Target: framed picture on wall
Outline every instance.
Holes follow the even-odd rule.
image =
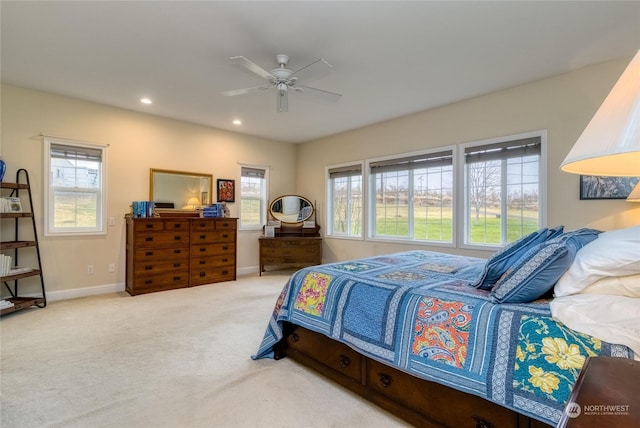
[[[636,185],[640,181],[640,177],[616,177],[594,176],[588,176],[580,175],[580,200],[612,199],[626,199]]]
[[[235,202],[235,181],[227,179],[217,179],[217,202]]]

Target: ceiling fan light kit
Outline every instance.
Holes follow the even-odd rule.
[[[268,81],[268,85],[264,85],[227,91],[220,93],[225,96],[236,96],[275,88],[277,97],[277,108],[278,112],[288,112],[288,95],[289,89],[299,92],[305,92],[305,89],[310,89],[310,93],[318,95],[322,95],[330,100],[337,101],[342,95],[337,93],[324,90],[303,85],[298,85],[300,74],[304,74],[306,78],[323,71],[329,70],[333,68],[327,61],[321,58],[301,68],[294,72],[286,68],[289,60],[288,56],[284,54],[279,54],[275,56],[279,68],[274,69],[269,72],[248,59],[242,56],[231,57],[230,60]]]

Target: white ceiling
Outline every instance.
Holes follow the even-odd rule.
[[[640,2],[523,2],[498,2],[302,1],[278,2],[214,1],[34,2],[1,0],[1,76],[2,82],[282,141],[303,142],[573,70],[594,63],[633,56],[640,47]],[[330,102],[307,93],[290,93],[288,113],[277,113],[275,91],[229,98],[219,92],[262,84],[263,80],[228,61],[231,56],[243,55],[268,70],[276,67],[274,56],[280,52],[290,56],[289,68],[295,70],[322,57],[334,66],[333,72],[314,81],[301,82],[318,88],[344,94],[339,102]],[[148,107],[138,101],[144,95],[155,101]],[[244,122],[239,128],[231,123],[237,117]]]

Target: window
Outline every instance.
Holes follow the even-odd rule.
[[[543,222],[541,205],[544,200],[542,181],[543,174],[542,169],[544,163],[542,158],[544,133],[478,143],[474,143],[463,146],[464,157],[465,235],[465,244],[478,245],[504,245],[540,228]]]
[[[370,175],[370,226],[369,237],[385,238],[429,242],[453,243],[453,227],[454,221],[453,198],[453,148],[432,152],[416,154],[397,158],[371,161],[369,165]]]
[[[266,222],[267,184],[268,170],[262,167],[241,166],[240,195],[240,229],[260,229]]]
[[[362,164],[328,167],[328,175],[327,214],[328,222],[327,235],[339,237],[362,237],[363,231],[363,214],[362,210],[363,202],[363,189]]]
[[[92,144],[45,138],[45,230],[45,235],[106,234],[105,221],[105,169],[106,147]]]

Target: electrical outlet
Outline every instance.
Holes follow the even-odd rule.
[[[108,272],[112,273],[115,272],[115,265],[114,263],[110,263],[108,266]]]
[[[94,274],[94,265],[87,265],[87,274],[92,275]]]
[[[108,220],[108,225],[111,226],[115,226],[115,217],[109,217]]]

